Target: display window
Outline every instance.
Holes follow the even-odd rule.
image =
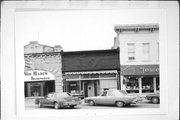
[[[153,79],[153,77],[146,77],[142,78],[142,93],[148,93],[146,92],[150,93],[148,92],[154,92]]]
[[[67,92],[74,94],[79,93],[80,93],[80,81],[68,81],[67,84]]]
[[[25,91],[25,97],[37,97],[44,96],[49,93],[52,92],[56,91],[55,90],[55,81],[53,80],[54,81],[39,82],[25,82],[25,89],[24,87]]]
[[[128,79],[127,77],[126,86],[126,91],[129,93],[138,93],[139,91],[139,83],[137,78],[135,77],[129,77]]]

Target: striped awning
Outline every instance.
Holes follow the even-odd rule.
[[[117,70],[113,70],[109,71],[91,71],[77,72],[68,72],[64,73],[67,75],[78,74],[105,74],[116,73],[117,74],[118,73]]]

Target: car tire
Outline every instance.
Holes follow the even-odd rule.
[[[151,99],[152,103],[157,104],[159,103],[159,98],[155,97],[154,97]]]
[[[120,101],[117,101],[116,104],[117,107],[123,107],[124,106],[124,102]]]
[[[74,108],[74,105],[70,105],[70,108]]]
[[[60,107],[59,103],[57,102],[54,103],[54,108],[57,109],[61,108]]]
[[[42,107],[42,103],[39,101],[38,105],[40,109]]]
[[[89,100],[88,104],[89,102],[89,106],[95,106],[95,102],[93,100]]]

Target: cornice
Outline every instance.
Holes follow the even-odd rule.
[[[136,32],[141,31],[148,31],[152,32],[156,30],[159,30],[159,25],[157,24],[127,24],[125,25],[115,25],[114,29],[116,33],[119,33],[127,31],[132,31]]]

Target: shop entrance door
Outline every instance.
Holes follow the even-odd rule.
[[[97,96],[97,85],[98,87],[97,82],[98,81],[94,80],[92,81],[84,81],[84,93],[85,97],[96,96]]]

